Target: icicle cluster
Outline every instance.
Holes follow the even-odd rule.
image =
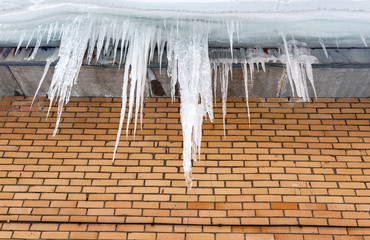
[[[225,49],[214,49],[210,51],[210,55],[214,77],[214,92],[216,92],[217,81],[221,86],[222,107],[223,115],[223,123],[225,128],[226,102],[227,98],[228,82],[232,73],[232,64],[241,64],[244,79],[244,83],[249,122],[250,123],[249,105],[248,100],[249,92],[248,87],[249,85],[253,86],[253,74],[256,67],[258,71],[261,65],[262,71],[266,71],[265,65],[269,62],[278,62],[283,63],[286,67],[286,72],[292,89],[292,93],[297,95],[307,101],[309,97],[308,91],[307,78],[312,86],[316,98],[316,94],[314,86],[312,64],[318,63],[318,59],[310,54],[310,51],[306,44],[295,40],[286,41],[285,36],[283,36],[284,45],[277,51],[274,49],[269,49],[266,54],[261,48],[233,50]]]
[[[40,45],[41,41],[60,40],[60,48],[47,59],[45,69],[36,92],[36,95],[52,62],[57,61],[54,73],[48,94],[50,101],[49,111],[54,101],[58,102],[57,120],[54,135],[56,134],[64,105],[68,103],[73,86],[77,81],[79,70],[85,58],[88,64],[93,60],[108,55],[113,55],[113,63],[119,60],[119,64],[124,63],[125,67],[123,76],[121,113],[113,157],[114,162],[126,113],[126,105],[128,105],[126,137],[131,119],[134,118],[135,132],[138,119],[142,120],[144,90],[147,77],[147,66],[153,58],[155,49],[157,49],[160,62],[166,45],[168,65],[167,71],[171,79],[171,97],[175,98],[175,85],[179,84],[181,103],[181,119],[183,134],[183,166],[187,185],[190,189],[192,185],[191,160],[196,161],[200,153],[203,119],[208,117],[212,122],[213,118],[213,98],[219,84],[221,90],[224,125],[225,121],[228,83],[232,76],[232,65],[236,63],[241,64],[243,70],[248,112],[249,114],[248,95],[248,85],[253,84],[253,71],[260,66],[265,70],[265,63],[280,61],[286,65],[286,70],[293,92],[304,99],[308,100],[307,77],[313,87],[312,64],[317,62],[316,58],[310,55],[307,47],[302,43],[295,41],[287,41],[283,35],[284,46],[280,51],[272,50],[266,53],[261,48],[233,50],[233,35],[238,28],[232,20],[226,24],[230,40],[230,49],[217,49],[210,52],[208,47],[209,29],[206,24],[202,22],[192,21],[166,25],[165,22],[146,21],[138,19],[115,19],[86,15],[68,19],[62,23],[55,22],[45,26],[40,26],[28,40],[27,46],[34,37],[37,45],[29,59],[34,58]],[[17,51],[25,39],[22,33],[18,46]]]
[[[286,65],[286,69],[287,75],[289,80],[293,95],[295,93],[305,101],[309,100],[309,96],[307,82],[307,77],[313,88],[315,97],[317,97],[314,85],[313,76],[312,64],[318,63],[318,59],[310,54],[309,50],[305,43],[300,42],[293,40],[287,42],[284,36],[283,38],[285,47],[283,50],[283,53],[279,58],[280,61]]]

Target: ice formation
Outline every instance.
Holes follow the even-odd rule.
[[[317,97],[314,85],[313,75],[312,64],[318,63],[318,59],[310,54],[309,49],[307,48],[305,43],[299,42],[292,40],[287,43],[285,37],[284,39],[285,49],[283,49],[283,54],[279,58],[280,61],[286,65],[286,70],[289,81],[292,89],[292,93],[296,92],[297,96],[302,98],[306,102],[309,98],[308,88],[307,81],[307,77],[311,84],[314,92],[315,97]]]
[[[261,67],[265,71],[265,64],[269,62],[280,62],[286,65],[286,72],[293,92],[305,100],[309,99],[307,79],[313,87],[312,64],[317,63],[317,59],[309,54],[309,49],[304,43],[293,40],[287,41],[283,33],[280,50],[272,49],[265,51],[261,48],[233,49],[233,35],[238,32],[238,25],[233,21],[227,22],[230,44],[230,49],[221,48],[209,51],[210,22],[198,21],[177,21],[171,24],[164,21],[153,21],[131,18],[108,18],[90,14],[70,17],[64,21],[56,21],[38,27],[33,33],[36,43],[31,59],[35,56],[42,40],[48,41],[60,41],[60,47],[47,60],[45,69],[36,93],[39,89],[52,62],[57,61],[54,73],[48,94],[51,108],[54,101],[58,103],[58,108],[56,124],[54,135],[56,134],[64,106],[68,103],[73,86],[77,81],[79,71],[85,57],[87,62],[91,62],[93,57],[98,58],[108,54],[113,54],[113,61],[125,65],[122,88],[122,105],[118,131],[113,156],[114,162],[126,114],[126,135],[132,118],[134,119],[135,131],[138,119],[142,119],[144,91],[147,75],[147,66],[153,58],[156,49],[160,59],[166,47],[168,64],[167,71],[171,79],[171,97],[175,98],[175,85],[179,84],[181,103],[181,121],[183,133],[183,166],[187,187],[192,187],[192,160],[196,161],[199,157],[202,137],[202,124],[205,117],[213,121],[213,99],[219,86],[221,93],[224,124],[225,122],[228,82],[231,78],[233,64],[241,64],[243,70],[248,112],[249,114],[248,95],[248,88],[253,82],[253,72]],[[17,46],[21,46],[26,39],[23,33]]]
[[[181,119],[183,135],[183,164],[185,177],[188,188],[191,188],[192,184],[191,159],[197,161],[197,153],[200,154],[200,150],[202,134],[202,127],[203,119],[207,114],[211,121],[213,121],[213,112],[211,72],[211,67],[208,52],[208,32],[203,29],[199,29],[195,23],[192,23],[189,28],[179,31],[171,29],[167,38],[168,75],[171,77],[172,84],[172,97],[174,97],[174,88],[177,81],[180,85],[181,107]]]

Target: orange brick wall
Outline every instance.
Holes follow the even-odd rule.
[[[228,113],[226,117],[226,137],[224,135],[220,102],[215,109],[215,121],[204,123],[201,161],[193,164],[194,181],[192,190],[186,189],[182,168],[182,137],[178,102],[172,104],[170,99],[146,99],[142,131],[138,130],[134,139],[132,125],[127,141],[122,137],[115,164],[111,160],[118,125],[121,102],[119,98],[73,98],[64,111],[58,134],[52,138],[57,108],[52,108],[50,117],[46,119],[48,103],[45,98],[39,98],[30,110],[31,97],[0,97],[0,239],[30,238],[59,239],[224,239],[243,240],[256,239],[329,239],[333,240],[352,239],[370,239],[370,192],[370,99],[344,99],[322,98],[305,104],[296,99],[250,99],[251,123],[249,127],[244,98],[232,98],[228,99]]]

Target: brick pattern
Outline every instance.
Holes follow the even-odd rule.
[[[130,126],[128,138],[122,136],[115,163],[111,161],[118,125],[121,102],[120,98],[72,98],[70,103],[66,106],[57,136],[52,137],[57,107],[52,107],[50,115],[46,120],[48,104],[45,98],[38,98],[32,108],[30,97],[3,97],[0,101],[0,238],[75,238],[126,239],[279,239],[368,239],[365,235],[370,232],[370,99],[349,98],[345,99],[322,98],[306,103],[297,99],[275,98],[263,99],[250,99],[251,124],[249,125],[244,98],[229,98],[225,135],[223,129],[221,104],[216,105],[214,124],[206,120],[203,126],[203,136],[201,161],[193,163],[194,182],[191,190],[186,189],[182,168],[182,137],[178,102],[172,103],[168,98],[146,99],[142,129],[133,134],[134,125]]]
[[[4,223],[0,228],[0,239],[6,239],[10,238],[15,239],[122,239],[155,239],[178,240],[263,240],[360,240],[369,240],[369,228],[354,228],[340,227],[336,228],[330,227],[309,227],[287,226],[280,227],[264,226],[211,226],[189,225],[169,225],[147,224],[96,224],[52,223]]]

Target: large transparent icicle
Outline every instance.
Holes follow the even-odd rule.
[[[208,52],[208,33],[202,29],[195,30],[195,25],[194,28],[171,31],[170,38],[168,42],[169,67],[169,74],[174,77],[173,82],[178,81],[180,86],[181,108],[181,120],[183,135],[183,163],[184,171],[187,187],[191,189],[192,183],[192,179],[191,160],[197,161],[197,153],[200,154],[200,150],[202,134],[202,127],[203,119],[207,114],[212,122],[213,120],[212,85],[211,80],[211,70]]]

